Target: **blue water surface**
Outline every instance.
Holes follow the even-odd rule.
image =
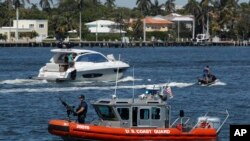
[[[136,96],[143,93],[143,87],[148,84],[156,84],[169,83],[172,87],[174,98],[168,101],[172,108],[172,120],[178,117],[179,110],[185,110],[185,116],[191,117],[195,122],[198,116],[202,115],[209,111],[223,112],[228,109],[230,117],[223,127],[218,140],[225,141],[229,141],[229,124],[250,124],[250,108],[249,83],[250,77],[250,48],[246,47],[191,47],[147,48],[141,48],[86,48],[92,50],[99,51],[105,54],[113,54],[117,59],[120,53],[121,59],[129,63],[131,67],[126,73],[124,78],[118,83],[117,96],[129,98],[133,95],[133,88]],[[104,98],[109,97],[114,94],[114,90],[115,83],[87,83],[81,82],[59,83],[36,80],[30,80],[29,77],[33,76],[37,76],[39,69],[48,62],[52,55],[49,48],[16,48],[0,48],[0,140],[27,141],[48,141],[61,140],[61,138],[49,134],[47,130],[49,120],[54,119],[63,119],[67,117],[65,110],[59,101],[59,97],[63,98],[69,103],[76,106],[79,102],[78,97],[81,94],[85,94],[88,104],[100,98]],[[208,87],[200,86],[196,85],[197,77],[201,76],[203,67],[209,65],[213,73],[219,78],[219,82]],[[87,121],[90,121],[96,117],[92,106],[90,106]],[[134,77],[132,71],[134,67]]]

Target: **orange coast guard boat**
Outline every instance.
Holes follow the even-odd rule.
[[[166,98],[161,94],[149,94],[147,95],[142,95],[137,98],[128,99],[118,98],[115,96],[109,99],[102,99],[98,100],[92,104],[96,112],[99,119],[97,119],[87,124],[82,124],[68,120],[52,120],[49,122],[48,129],[49,133],[62,137],[65,140],[116,140],[124,141],[145,140],[209,140],[216,140],[218,134],[229,116],[228,111],[221,113],[225,119],[221,122],[221,118],[210,116],[211,113],[207,113],[203,116],[199,117],[196,123],[192,125],[189,117],[184,117],[184,111],[180,110],[180,116],[170,124],[170,118],[171,108],[166,102]],[[70,109],[68,105],[68,110]]]

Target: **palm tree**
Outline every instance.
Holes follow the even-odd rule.
[[[212,6],[214,1],[212,0],[202,0],[200,3],[201,10],[199,16],[196,18],[201,22],[199,22],[201,26],[202,24],[202,32],[204,35],[205,31],[208,36],[209,32],[209,14],[207,14],[211,12],[213,7]]]
[[[238,4],[238,0],[226,0],[222,1],[218,1],[212,4],[214,5],[213,9],[210,13],[215,22],[217,26],[217,28],[213,28],[214,31],[217,32],[221,32],[220,30],[224,31],[225,29],[225,28],[231,31],[233,31],[235,27],[235,24],[238,20],[239,22],[240,17],[238,9],[240,9]]]
[[[10,19],[11,15],[10,14],[10,10],[9,3],[7,2],[2,2],[4,3],[0,3],[0,16],[1,14],[0,19],[0,27],[3,26],[8,25],[9,21],[8,19]],[[1,37],[1,33],[0,35]]]
[[[87,2],[91,3],[95,6],[101,5],[100,4],[100,0],[84,0]]]
[[[43,10],[45,11],[49,11],[51,8],[50,4],[51,5],[52,4],[53,6],[53,0],[40,0],[39,4],[42,9]]]
[[[201,11],[201,7],[200,7],[198,2],[195,0],[188,0],[188,2],[184,7],[185,10],[190,14],[195,15],[193,16],[197,17]]]
[[[237,27],[236,31],[238,32],[237,35],[237,36],[241,36],[243,37],[243,41],[245,37],[249,39],[250,37],[250,26],[249,28],[250,22],[250,0],[247,4],[247,2],[243,3],[240,4],[240,19],[238,21]]]
[[[39,10],[38,6],[36,5],[38,4],[32,3],[31,4],[31,9],[34,10]]]
[[[148,13],[150,9],[152,4],[150,0],[137,0],[136,4],[138,8],[139,10],[140,8],[141,13],[144,15],[148,14]]]
[[[154,0],[156,1],[151,5],[151,10],[150,11],[152,16],[153,14],[153,16],[162,14],[162,12],[163,12],[161,8],[163,5],[161,4],[159,4],[158,0]]]
[[[18,27],[19,13],[19,9],[20,7],[24,7],[25,3],[25,0],[21,0],[22,1],[18,0],[13,0],[13,4],[16,10],[16,25],[17,23],[16,27],[17,25],[16,30],[16,34],[15,32],[16,36],[15,34],[16,38],[17,42],[19,40],[18,35]],[[30,3],[29,0],[26,0],[29,4]]]
[[[96,5],[100,4],[100,0],[92,0],[95,5]]]
[[[142,35],[143,31],[143,23],[139,18],[132,26],[133,30],[133,34],[132,32],[134,38],[135,37],[137,39],[142,39],[140,38],[144,35]]]
[[[83,7],[83,1],[85,0],[75,0],[77,1],[77,5],[79,12],[79,31],[80,41],[81,43],[82,35],[81,31],[82,29],[82,14],[81,14]]]
[[[167,12],[167,13],[171,13],[175,12],[175,0],[167,0],[165,4],[165,8]]]
[[[196,0],[188,0],[188,2],[184,7],[185,11],[189,14],[192,14],[194,16],[194,20],[193,25],[195,29],[193,29],[193,38],[195,38],[195,32],[197,29],[195,25],[197,25],[198,22],[199,24],[198,20],[197,20],[200,15],[201,11],[201,8],[199,4]],[[199,30],[198,32],[200,32]]]
[[[115,0],[105,0],[107,1],[103,4],[109,8],[111,8],[115,7]]]

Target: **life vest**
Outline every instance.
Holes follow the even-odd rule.
[[[211,125],[209,123],[204,121],[205,122],[201,122],[200,125],[201,128],[211,128]]]
[[[181,132],[183,127],[182,125],[183,124],[179,123],[176,125],[176,128],[180,130]]]

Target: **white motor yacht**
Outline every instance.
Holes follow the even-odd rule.
[[[78,49],[53,49],[51,50],[54,54],[55,55],[51,58],[49,63],[45,63],[47,64],[41,68],[37,79],[41,79],[53,81],[65,81],[69,80],[90,81],[115,81],[116,79],[120,79],[123,75],[124,71],[130,66],[128,64],[119,60],[115,60],[114,56],[112,54],[106,56],[99,52],[94,51],[90,50]],[[68,56],[71,54],[73,57],[73,61],[69,63]]]
[[[209,41],[209,35],[205,34],[197,34],[196,40],[198,43],[205,42]]]

